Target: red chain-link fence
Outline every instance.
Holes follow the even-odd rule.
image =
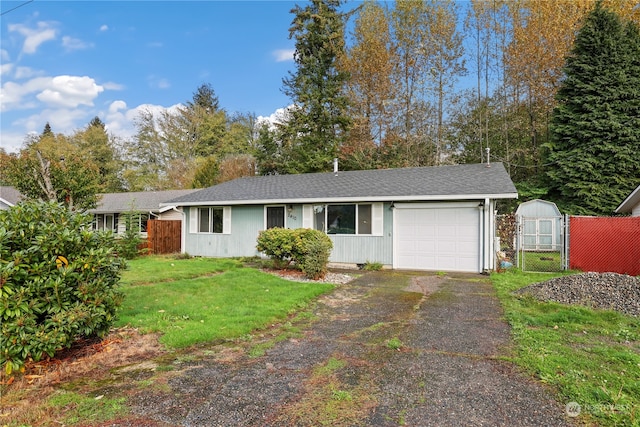
[[[571,216],[569,232],[569,268],[582,271],[605,272],[613,272],[632,275],[640,275],[640,217],[593,217]]]

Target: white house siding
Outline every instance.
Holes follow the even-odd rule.
[[[171,209],[164,212],[160,213],[158,218],[156,219],[163,220],[180,220],[184,219],[182,213],[173,209]]]

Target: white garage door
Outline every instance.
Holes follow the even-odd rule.
[[[480,212],[475,204],[468,204],[418,205],[408,205],[396,206],[394,213],[394,268],[426,270],[472,272],[480,272]]]

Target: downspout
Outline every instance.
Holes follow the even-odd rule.
[[[173,210],[181,214],[182,219],[181,220],[182,225],[181,230],[181,252],[183,255],[186,251],[185,252],[186,240],[186,216],[184,210],[180,210],[178,209],[174,206],[172,206],[172,210]]]
[[[483,240],[483,272],[487,272],[491,270],[490,261],[490,254],[493,246],[492,239],[493,241],[490,231],[491,230],[490,223],[490,213],[491,207],[489,198],[484,198],[483,215],[483,229],[484,233]]]

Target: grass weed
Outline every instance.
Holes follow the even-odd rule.
[[[136,286],[135,281],[124,287],[125,300],[121,309],[117,326],[129,325],[147,332],[161,332],[161,342],[170,348],[184,348],[198,343],[215,342],[238,338],[276,322],[303,308],[314,298],[334,288],[332,284],[302,283],[289,281],[249,268],[232,267],[223,273],[202,277],[184,278],[174,281],[161,281],[143,286]],[[200,274],[206,274],[198,258],[184,262],[194,262]],[[188,267],[179,266],[178,277],[187,275]],[[157,272],[156,277],[165,275]],[[212,264],[218,269],[220,264]]]
[[[640,327],[640,319],[611,311],[539,301],[529,296],[516,296],[511,292],[530,284],[547,280],[558,275],[546,273],[523,273],[517,270],[492,275],[492,280],[504,308],[506,316],[512,327],[512,335],[517,347],[513,360],[542,381],[554,387],[563,403],[576,402],[581,406],[581,416],[585,422],[608,426],[640,426],[640,380],[640,344],[636,332]]]

